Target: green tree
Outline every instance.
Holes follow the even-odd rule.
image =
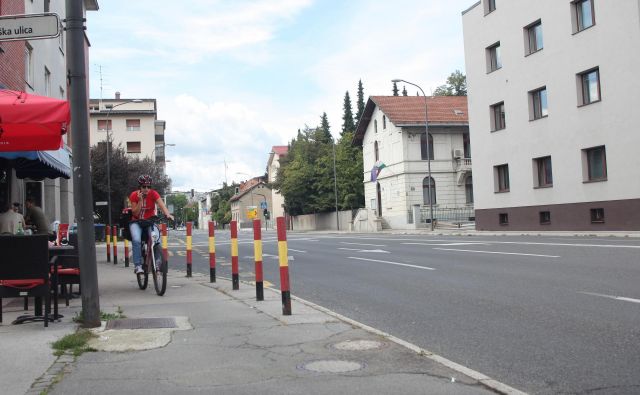
[[[358,83],[357,98],[357,106],[356,123],[359,122],[362,115],[364,111],[365,106],[364,99],[364,94],[363,85],[361,80],[360,79]]]
[[[215,220],[218,224],[227,225],[231,220],[231,208],[229,200],[235,194],[235,188],[239,186],[236,182],[229,185],[225,182],[222,187],[213,193],[210,210],[212,220]]]
[[[433,94],[435,96],[466,96],[467,94],[466,76],[458,70],[454,71],[447,79],[447,83],[436,88]]]
[[[348,90],[346,91],[343,104],[343,118],[342,116],[343,121],[342,130],[341,134],[355,130],[355,125],[354,121],[351,101]]]

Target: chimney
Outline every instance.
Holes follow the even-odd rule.
[[[116,92],[115,93],[115,98],[116,100],[120,100],[121,95],[119,91],[118,91]]]

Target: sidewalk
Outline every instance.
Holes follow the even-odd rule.
[[[304,301],[292,299],[292,316],[282,316],[280,293],[265,288],[265,301],[255,302],[255,287],[242,282],[239,291],[231,291],[231,282],[223,278],[210,285],[208,276],[185,277],[183,272],[173,271],[169,273],[167,294],[163,297],[156,296],[151,283],[146,291],[139,290],[131,268],[116,266],[99,258],[98,267],[101,310],[107,314],[122,310],[127,319],[169,318],[164,323],[175,328],[101,330],[91,345],[97,349],[118,351],[89,352],[75,358],[66,354],[56,360],[50,347],[50,342],[76,330],[71,319],[80,308],[80,299],[74,299],[70,308],[61,305],[62,323],[52,323],[46,330],[40,322],[10,326],[12,317],[21,313],[21,306],[9,308],[0,327],[0,377],[3,392],[38,394],[48,388],[48,394],[85,394],[142,393],[187,394],[193,393],[252,394],[344,393],[365,394],[463,394],[520,393],[515,390],[414,346]],[[98,246],[98,256],[104,256],[104,247]]]

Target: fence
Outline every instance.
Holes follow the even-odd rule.
[[[473,206],[467,206],[463,207],[433,207],[433,218],[435,223],[451,223],[459,227],[463,224],[475,222],[475,211]],[[430,210],[428,206],[422,206],[420,209],[421,223],[429,222],[430,214]]]

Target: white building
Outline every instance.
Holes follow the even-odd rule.
[[[639,145],[640,103],[639,89],[640,49],[640,2],[636,0],[539,0],[534,2],[521,0],[482,0],[463,12],[466,71],[469,94],[469,115],[472,145],[474,150],[473,172],[477,230],[640,230],[640,156],[636,153]]]
[[[274,183],[276,180],[277,172],[280,167],[280,159],[287,155],[288,151],[288,146],[273,146],[270,153],[267,165],[267,169],[268,183]],[[268,208],[271,213],[271,218],[273,219],[285,215],[284,210],[284,197],[279,192],[274,189],[271,192],[272,207]]]
[[[114,148],[121,144],[127,154],[141,159],[145,157],[151,158],[164,168],[165,164],[165,132],[166,122],[157,119],[157,104],[156,99],[124,99],[120,97],[120,93],[116,92],[115,99],[91,99],[89,104],[90,114],[90,142],[92,146],[102,142],[106,142],[108,130]]]
[[[425,98],[421,96],[373,96],[368,99],[354,137],[354,143],[363,146],[365,201],[370,214],[380,219],[382,228],[403,229],[427,226],[425,222],[429,217],[429,189],[431,193],[434,219],[447,220],[448,210],[466,209],[465,220],[472,216],[473,196],[471,172],[471,154],[469,142],[466,97],[441,96],[427,97],[428,127],[431,138],[428,151],[425,124]],[[431,158],[431,184],[428,175],[428,158]]]

